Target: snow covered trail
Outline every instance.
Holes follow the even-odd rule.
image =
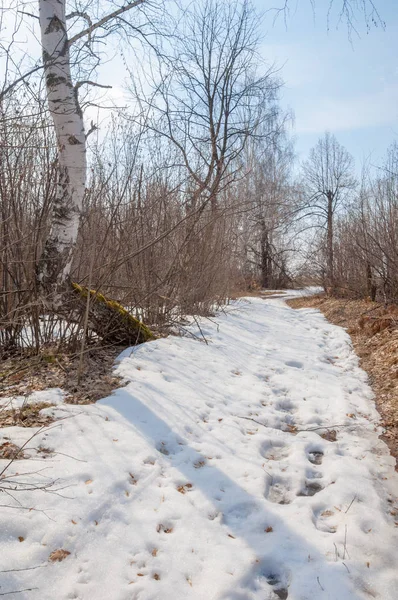
[[[39,445],[55,451],[45,460],[49,475],[60,478],[61,495],[20,492],[19,502],[44,512],[1,509],[1,571],[38,566],[33,570],[0,574],[0,592],[38,588],[15,596],[28,599],[135,600],[359,600],[373,598],[392,600],[398,598],[398,556],[397,509],[398,477],[386,446],[379,438],[378,417],[366,379],[344,330],[328,323],[317,310],[291,310],[282,299],[251,298],[227,308],[227,313],[199,323],[207,344],[197,339],[170,337],[127,350],[119,360],[117,371],[129,384],[94,406],[59,406],[48,410],[69,418],[32,441],[30,460],[18,461],[18,472],[31,471]],[[60,563],[48,563],[48,556],[59,548],[71,553]],[[11,440],[20,443],[28,436],[26,431],[14,427]]]

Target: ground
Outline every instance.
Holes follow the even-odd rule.
[[[398,476],[387,447],[379,436],[383,432],[365,372],[360,369],[347,332],[331,324],[315,309],[292,310],[281,297],[250,298],[235,302],[218,315],[187,328],[191,335],[161,339],[126,350],[119,358],[115,374],[127,384],[94,405],[64,405],[61,390],[46,391],[35,400],[50,401],[52,393],[58,404],[41,411],[59,419],[43,429],[10,427],[0,430],[6,449],[19,448],[35,432],[12,463],[4,457],[1,489],[0,536],[2,547],[0,592],[28,600],[186,600],[359,600],[373,598],[396,600],[398,585],[397,561],[398,535]]]

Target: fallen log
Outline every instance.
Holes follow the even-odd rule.
[[[138,319],[133,316],[119,303],[106,297],[97,291],[72,282],[71,284],[73,292],[74,300],[78,301],[80,308],[85,309],[87,305],[87,301],[89,296],[88,321],[88,328],[96,334],[104,341],[111,344],[124,345],[136,345],[154,339],[154,335],[148,327]]]

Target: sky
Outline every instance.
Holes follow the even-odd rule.
[[[363,19],[358,19],[357,28],[359,36],[352,32],[350,40],[345,21],[338,26],[338,15],[334,12],[330,17],[329,28],[327,18],[327,0],[316,0],[315,15],[310,0],[291,0],[289,15],[280,15],[274,23],[275,12],[266,13],[262,27],[263,37],[262,54],[270,62],[281,68],[281,75],[285,83],[282,93],[282,103],[293,110],[295,117],[293,132],[296,142],[295,147],[298,159],[304,159],[326,129],[332,132],[354,157],[358,173],[365,159],[376,166],[380,164],[387,148],[398,136],[398,0],[380,0],[376,3],[385,22],[385,27],[371,27],[368,33]],[[264,0],[257,0],[256,5],[259,10],[264,10]],[[278,5],[278,0],[271,0],[270,6]]]
[[[326,130],[334,134],[337,138],[355,158],[357,174],[365,160],[376,166],[380,165],[388,147],[398,136],[398,0],[374,0],[386,27],[370,27],[368,32],[364,19],[359,17],[356,26],[358,33],[352,32],[350,37],[344,20],[339,26],[337,8],[344,0],[335,0],[328,24],[327,11],[330,0],[288,0],[289,12],[277,14],[271,7],[282,6],[286,0],[252,0],[264,17],[259,26],[262,36],[261,54],[269,64],[274,64],[285,83],[281,93],[282,106],[293,111],[294,121],[291,132],[295,140],[297,164],[308,156],[309,151]],[[99,69],[98,82],[114,86],[110,94],[104,93],[104,102],[110,97],[118,105],[126,105],[126,94],[122,88],[128,76],[118,48],[106,43],[107,62]],[[88,123],[92,118],[104,124],[110,111],[93,108],[87,113]],[[31,36],[25,39],[33,55],[39,56],[40,48]],[[13,4],[23,3],[28,0],[5,0]],[[350,0],[351,4],[361,4],[362,0]],[[36,27],[37,22],[30,20]]]
[[[285,84],[281,92],[282,105],[293,112],[294,118],[291,133],[295,141],[296,167],[307,158],[309,151],[326,130],[334,134],[338,140],[354,156],[356,171],[359,176],[364,161],[376,167],[381,165],[388,147],[398,136],[398,0],[374,0],[386,27],[379,26],[367,28],[364,18],[357,12],[356,31],[348,32],[346,21],[339,22],[338,8],[343,0],[334,0],[334,7],[328,19],[329,0],[314,0],[315,11],[310,0],[289,0],[289,11],[278,16],[272,7],[283,6],[285,0],[253,0],[256,9],[263,14],[260,30],[262,37],[261,54],[269,64],[274,64]],[[114,86],[111,95],[123,105],[126,97],[122,89],[126,72],[117,55],[106,66],[103,72],[105,79]],[[363,0],[351,0],[351,4],[359,3]]]

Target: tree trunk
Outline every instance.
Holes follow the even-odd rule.
[[[50,232],[37,268],[38,284],[47,292],[51,294],[52,302],[56,304],[57,292],[62,289],[69,278],[74,247],[76,243],[86,179],[86,143],[82,112],[78,102],[77,91],[73,85],[71,77],[70,60],[65,14],[65,0],[39,0],[39,12],[44,69],[49,109],[53,119],[56,134],[58,150],[58,180]]]
[[[368,261],[366,264],[366,275],[367,287],[367,291],[369,298],[373,301],[375,301],[376,297],[376,293],[377,289],[373,279],[373,276],[371,264]]]
[[[261,224],[261,238],[260,240],[261,254],[260,258],[261,262],[261,287],[265,289],[270,288],[272,276],[272,260],[270,254],[271,251],[269,242],[268,233],[264,221]]]
[[[327,193],[327,277],[330,290],[330,293],[334,293],[335,289],[334,266],[333,234],[333,194],[330,190]]]

